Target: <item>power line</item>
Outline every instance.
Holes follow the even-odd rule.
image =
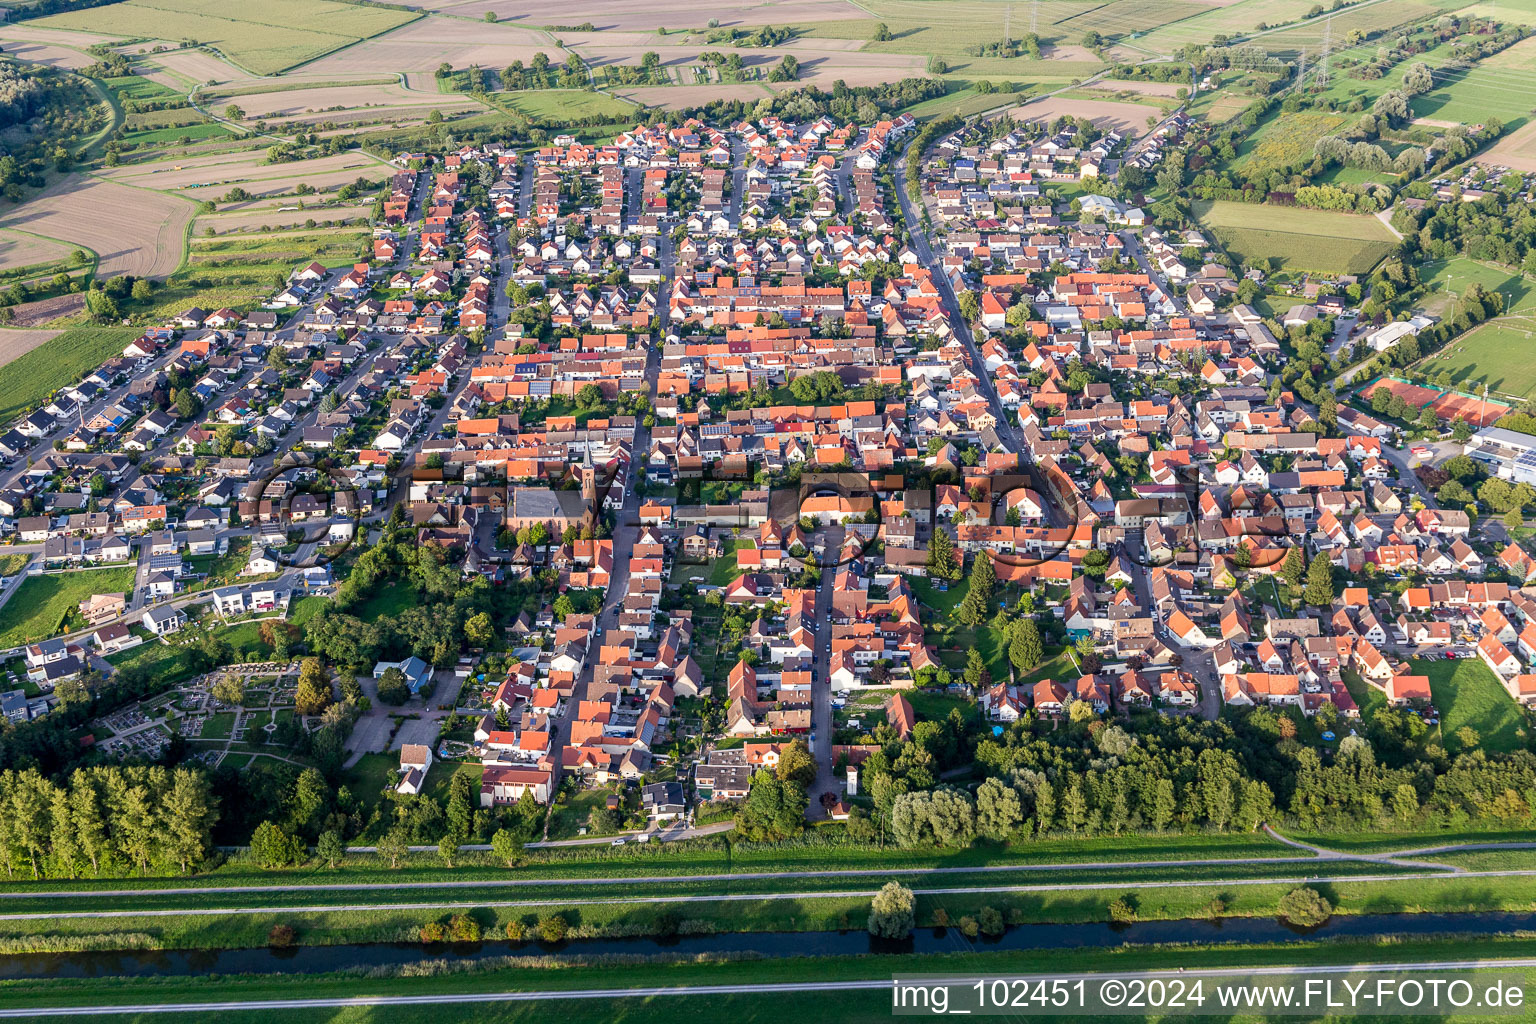
[[[1329,71],[1329,66],[1331,39],[1331,26],[1332,18],[1331,14],[1325,22],[1321,47],[1322,53],[1316,78],[1318,89],[1327,89],[1330,80]]]

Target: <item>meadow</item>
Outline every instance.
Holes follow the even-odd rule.
[[[59,388],[75,383],[84,375],[107,359],[119,353],[141,333],[135,328],[78,326],[70,328],[0,367],[0,420],[6,421],[41,402]]]
[[[1255,175],[1278,169],[1285,169],[1311,158],[1318,139],[1339,133],[1358,119],[1358,115],[1308,111],[1274,114],[1260,124],[1241,144],[1235,166]]]
[[[0,647],[10,647],[55,635],[66,616],[73,615],[78,618],[76,605],[96,593],[131,593],[134,588],[136,568],[127,567],[31,576],[25,580],[0,611]]]
[[[1463,727],[1471,727],[1479,738],[1473,747],[1495,753],[1506,753],[1524,747],[1525,723],[1521,712],[1491,669],[1478,658],[1451,661],[1413,661],[1414,672],[1429,676],[1434,704],[1441,714],[1440,726],[1444,744],[1450,753],[1470,752],[1461,742],[1456,733]]]
[[[1278,260],[1282,270],[1334,273],[1365,273],[1390,251],[1395,240],[1386,227],[1374,218],[1298,208],[1222,201],[1193,203],[1196,220],[1212,231],[1233,257],[1241,261],[1266,258]]]

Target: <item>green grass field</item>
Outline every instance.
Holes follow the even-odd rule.
[[[120,568],[77,571],[28,577],[0,610],[0,647],[8,647],[52,637],[66,616],[72,614],[78,619],[76,608],[79,602],[97,593],[131,592],[134,587],[136,569]]]
[[[1454,754],[1464,749],[1456,734],[1462,727],[1471,727],[1480,737],[1477,747],[1491,752],[1509,752],[1523,746],[1525,730],[1522,714],[1492,671],[1478,658],[1451,661],[1414,661],[1415,672],[1429,676],[1434,703],[1441,713],[1441,730],[1446,748]]]
[[[1267,257],[1279,260],[1283,270],[1343,273],[1365,273],[1384,257],[1396,241],[1386,227],[1375,218],[1300,208],[1222,201],[1193,203],[1196,220],[1213,232],[1235,259],[1244,260]]]
[[[108,358],[117,355],[141,333],[136,328],[81,326],[69,329],[0,368],[0,421],[8,420],[42,401],[59,388],[73,384]]]
[[[1446,369],[1457,384],[1486,383],[1490,392],[1523,399],[1536,396],[1536,362],[1530,357],[1536,342],[1536,318],[1526,315],[1485,324],[1454,340],[1417,366],[1421,370],[1432,375]]]
[[[38,20],[39,25],[86,30],[138,38],[149,32],[171,39],[192,39],[215,48],[232,61],[258,74],[273,74],[416,19],[418,15],[397,9],[354,5],[322,0],[258,0],[233,7],[214,0],[130,0],[109,6],[65,13]]]
[[[578,119],[595,116],[619,119],[632,118],[639,108],[607,94],[578,90],[551,89],[499,94],[498,99],[514,110],[540,122],[556,123],[563,119]]]

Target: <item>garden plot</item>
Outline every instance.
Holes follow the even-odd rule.
[[[17,228],[95,251],[100,257],[98,275],[105,277],[129,274],[161,278],[175,270],[184,250],[187,229],[196,208],[189,202],[97,178],[71,174],[20,206],[0,212],[0,228]]]

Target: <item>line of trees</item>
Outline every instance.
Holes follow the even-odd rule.
[[[212,850],[211,831],[218,818],[218,803],[203,772],[187,768],[168,769],[162,766],[98,766],[75,771],[64,786],[54,783],[34,769],[0,772],[0,856],[8,877],[29,873],[31,877],[75,878],[175,870],[185,874],[204,864]]]

